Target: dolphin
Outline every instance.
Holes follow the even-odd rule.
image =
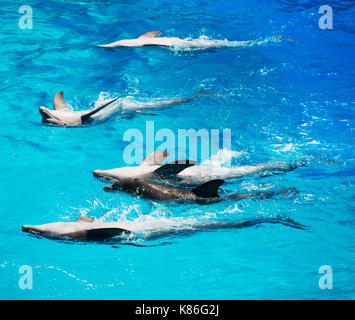
[[[109,223],[99,222],[92,217],[85,216],[81,216],[74,222],[57,222],[40,225],[22,225],[22,231],[49,239],[60,240],[91,241],[102,241],[113,240],[122,241],[128,238],[136,239],[138,234],[142,233],[142,226],[135,226],[135,223],[131,223],[129,227],[125,227],[123,224],[114,222]],[[245,220],[213,221],[200,221],[181,225],[180,223],[176,226],[171,226],[164,228],[159,227],[152,230],[149,227],[146,235],[140,236],[144,240],[152,240],[173,235],[182,235],[197,232],[224,229],[237,229],[249,227],[264,223],[280,224],[297,229],[305,230],[305,226],[289,218],[281,217],[269,217],[265,218],[257,218]]]
[[[177,97],[166,100],[158,99],[147,102],[136,101],[129,99],[122,99],[120,102],[122,113],[124,117],[129,119],[134,117],[136,115],[148,115],[155,116],[155,114],[145,112],[148,111],[155,110],[163,108],[190,102],[201,97],[208,96],[221,96],[224,94],[213,93],[203,90],[199,90],[194,96],[188,97]]]
[[[99,107],[95,108],[91,110],[81,111],[71,111],[69,105],[65,102],[64,97],[63,90],[54,95],[53,101],[54,109],[55,110],[51,110],[43,106],[39,107],[39,111],[42,116],[42,122],[44,123],[56,125],[66,127],[74,127],[87,125],[93,122],[94,118],[93,116],[98,112],[115,102],[118,98],[113,99]]]
[[[160,29],[156,31],[151,31],[144,33],[135,39],[129,39],[121,40],[108,44],[101,45],[97,45],[96,47],[103,48],[112,48],[121,46],[122,47],[130,47],[153,46],[171,46],[185,44],[186,40],[175,38],[162,37],[158,38],[158,36],[163,33]]]
[[[94,170],[92,174],[96,177],[103,178],[110,181],[115,181],[119,179],[134,178],[148,178],[165,179],[174,176],[183,170],[191,166],[196,164],[196,162],[191,160],[178,160],[162,165],[162,164],[168,156],[170,154],[166,151],[162,151],[158,150],[150,154],[143,160],[139,166],[127,166],[114,169],[106,170]]]
[[[150,115],[155,116],[155,114],[150,113],[146,113],[146,110],[153,110],[189,102],[202,96],[219,95],[217,94],[211,93],[201,90],[191,97],[178,97],[167,100],[156,99],[156,101],[144,102],[136,101],[129,99],[122,99],[116,98],[95,109],[84,111],[70,111],[70,106],[65,101],[63,91],[58,92],[53,99],[54,110],[51,110],[43,106],[39,107],[39,111],[42,116],[42,122],[44,123],[68,127],[73,127],[82,126],[90,124],[94,121],[101,121],[105,120],[117,111],[119,108],[113,112],[109,112],[103,118],[95,117],[97,113],[114,102],[117,101],[122,112],[123,118],[131,119],[136,115]]]
[[[104,170],[93,170],[94,176],[107,180],[112,181],[129,178],[141,178],[167,179],[184,184],[199,184],[217,179],[230,180],[261,173],[264,177],[269,175],[278,174],[294,170],[300,166],[306,165],[305,161],[296,161],[288,163],[277,161],[253,166],[251,165],[235,167],[224,167],[214,168],[207,164],[196,165],[196,161],[190,160],[178,160],[168,163],[163,166],[160,165],[168,155],[168,151],[157,151],[147,156],[139,166],[126,167]]]
[[[22,225],[22,231],[53,239],[68,239],[81,240],[96,241],[103,240],[118,236],[130,235],[130,231],[124,229],[120,223],[104,223],[96,221],[94,217],[81,216],[74,222],[57,222],[40,225]]]
[[[133,195],[158,201],[181,200],[185,202],[191,202],[201,204],[208,204],[230,199],[233,200],[240,200],[248,198],[263,199],[267,199],[277,195],[285,195],[298,193],[297,188],[286,188],[275,191],[264,191],[253,193],[236,193],[225,196],[221,196],[217,194],[218,189],[225,181],[221,179],[218,179],[207,182],[197,187],[192,190],[188,190],[165,185],[154,181],[139,179],[133,179],[129,178],[116,181],[113,185],[104,187],[104,190],[108,192],[119,190],[124,191]]]
[[[102,48],[129,47],[155,46],[172,47],[202,48],[219,47],[226,47],[245,46],[252,45],[263,41],[239,41],[217,40],[211,40],[203,36],[198,39],[181,39],[177,37],[157,37],[163,33],[160,29],[155,31],[151,31],[144,33],[135,39],[126,39],[117,41],[112,43],[102,45],[98,45],[95,47]],[[281,36],[274,36],[270,38],[279,41],[284,38]],[[286,39],[290,41],[293,39]]]
[[[220,166],[218,167],[214,167],[206,163],[187,168],[177,174],[173,179],[179,183],[188,185],[190,184],[194,185],[203,183],[211,180],[218,179],[229,180],[238,179],[249,176],[254,176],[258,174],[262,177],[266,177],[281,174],[295,170],[299,167],[308,165],[306,161],[301,160],[299,161],[284,162],[280,161],[273,161],[256,165],[251,165],[227,167]]]

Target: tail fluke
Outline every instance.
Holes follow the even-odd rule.
[[[197,92],[195,97],[198,98],[198,97],[211,96],[225,96],[225,94],[220,93],[216,93],[210,92],[202,89]]]

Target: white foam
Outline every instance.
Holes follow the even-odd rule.
[[[196,39],[187,38],[183,39],[175,38],[169,38],[171,47],[170,48],[175,51],[180,51],[197,50],[210,48],[227,47],[249,47],[263,45],[267,44],[271,42],[280,42],[282,38],[273,36],[262,39],[242,41],[230,41],[227,39],[220,40],[214,39],[210,39],[207,35],[202,35]]]
[[[179,173],[179,177],[183,178],[186,183],[202,183],[214,179],[225,179],[225,180],[243,177],[244,176],[253,174],[261,171],[265,168],[265,164],[257,166],[231,166],[230,164],[232,159],[240,157],[243,153],[241,152],[225,149],[221,149],[214,155],[209,159],[204,161],[199,165],[193,166],[186,169]]]

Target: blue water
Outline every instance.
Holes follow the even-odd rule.
[[[334,24],[333,30],[320,30],[318,25],[320,1],[147,1],[28,1],[33,10],[33,30],[21,30],[18,25],[20,1],[0,1],[1,104],[0,128],[1,140],[1,159],[0,298],[5,299],[355,299],[355,290],[354,143],[354,55],[354,1],[332,1]],[[176,133],[178,129],[232,129],[231,149],[238,153],[231,160],[231,166],[255,164],[271,161],[287,161],[308,159],[308,165],[285,174],[266,177],[257,176],[230,181],[221,188],[224,193],[296,187],[300,193],[292,197],[258,201],[244,200],[239,202],[227,201],[207,206],[166,204],[149,201],[121,193],[105,193],[102,188],[108,184],[92,177],[92,169],[109,169],[125,165],[122,155],[129,142],[122,141],[125,130],[136,128],[145,133],[146,121],[154,121],[156,131],[166,127]],[[192,96],[201,89],[224,95],[202,97],[188,103],[153,112],[158,116],[140,115],[129,120],[119,113],[104,123],[83,128],[62,128],[42,125],[38,106],[51,107],[53,94],[63,89],[67,102],[78,110],[90,108],[103,99],[117,96],[149,101],[158,98]],[[81,243],[57,241],[31,236],[20,231],[23,224],[41,224],[58,221],[73,221],[83,213],[105,221],[123,221],[140,227],[142,233],[122,243]],[[253,45],[197,50],[152,47],[105,50],[93,46],[126,38],[133,38],[147,31],[160,29],[168,36],[236,41],[257,40]],[[192,223],[203,221],[240,221],[275,217],[289,218],[306,226],[304,231],[279,224],[263,223],[248,228],[178,233]],[[333,273],[333,289],[320,290],[318,269],[323,265],[331,266]],[[29,265],[33,272],[33,289],[21,289],[19,267]],[[153,239],[148,238],[151,231],[174,230],[178,232]],[[295,40],[263,41],[279,35]],[[223,165],[229,154],[222,154],[216,165]],[[330,159],[333,163],[319,162],[313,158]]]

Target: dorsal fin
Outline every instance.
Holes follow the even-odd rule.
[[[138,37],[138,39],[141,38],[152,38],[160,35],[163,32],[160,30],[156,31],[151,31],[144,33]]]
[[[158,150],[159,151],[155,151],[150,154],[144,159],[140,165],[141,166],[146,166],[161,165],[165,160],[168,156],[170,154],[166,151]]]
[[[57,110],[68,110],[70,108],[68,104],[66,103],[64,99],[64,95],[63,91],[61,91],[54,95],[53,100],[54,109]]]
[[[196,164],[197,162],[192,160],[188,160],[182,159],[184,160],[176,160],[172,162],[170,162],[160,167],[154,171],[154,174],[159,176],[160,177],[164,178],[173,177],[185,169]]]
[[[81,116],[81,119],[82,123],[85,123],[89,122],[91,116],[92,116],[104,108],[111,104],[119,98],[117,97],[116,97],[103,105],[92,110],[85,114],[86,115]]]
[[[221,179],[217,179],[205,183],[192,190],[192,191],[196,196],[204,198],[219,197],[218,193],[217,193],[219,186],[221,186],[224,182],[225,181]]]
[[[92,222],[96,219],[95,218],[87,216],[79,216],[81,217],[77,218],[75,222]]]

